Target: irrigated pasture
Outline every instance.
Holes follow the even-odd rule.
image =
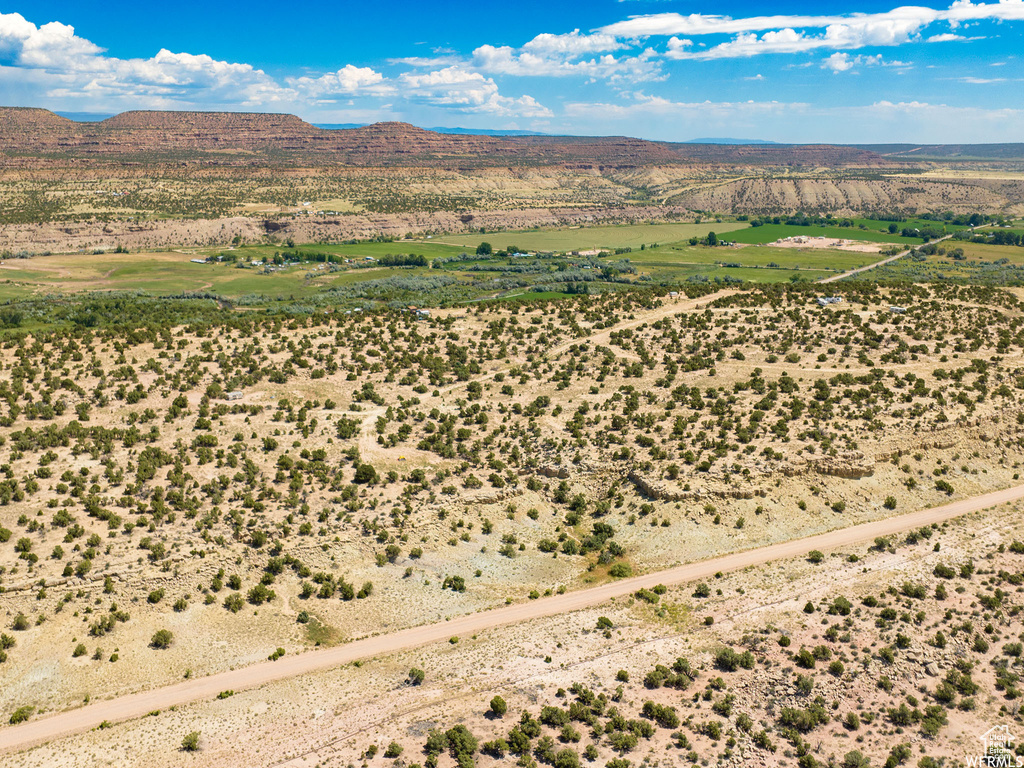
[[[766,224],[758,227],[754,227],[731,233],[728,239],[739,243],[761,244],[770,243],[789,237],[824,237],[839,240],[857,240],[870,242],[895,243],[911,245],[923,242],[921,237],[904,237],[898,234],[854,227],[808,226],[777,224]]]
[[[706,264],[738,264],[745,267],[757,267],[807,269],[816,269],[832,271],[845,271],[877,261],[882,257],[875,253],[856,252],[825,249],[806,249],[765,246],[721,247],[691,246],[687,244],[677,244],[670,246],[628,255],[632,261],[638,265],[664,266],[679,263]]]
[[[692,237],[705,237],[711,230],[718,234],[747,229],[748,225],[742,222],[722,222],[711,221],[699,224],[686,223],[650,224],[570,228],[562,229],[495,232],[491,233],[447,235],[435,238],[433,242],[454,245],[467,249],[474,249],[482,242],[488,242],[496,249],[503,249],[513,245],[523,250],[561,252],[575,250],[629,248],[637,250],[643,245],[672,243],[687,240]]]
[[[743,247],[690,245],[689,239],[602,258],[566,256],[514,258],[496,254],[475,258],[474,249],[432,242],[395,241],[340,244],[259,245],[225,249],[204,249],[134,253],[102,253],[38,256],[27,259],[9,259],[0,266],[0,300],[21,300],[45,295],[103,291],[141,291],[157,296],[204,292],[249,303],[305,301],[326,291],[346,288],[345,299],[383,298],[376,289],[362,297],[356,285],[395,278],[457,279],[460,292],[436,298],[441,303],[516,296],[537,291],[559,295],[575,282],[586,281],[591,292],[622,287],[637,281],[665,287],[692,280],[742,280],[767,283],[798,279],[811,280],[876,262],[877,254],[835,250],[788,248],[752,245]],[[375,262],[389,255],[424,257],[418,266],[388,266]],[[494,250],[514,244],[526,250],[525,236],[556,233],[509,233],[507,244],[495,237]],[[641,228],[599,228],[604,231],[618,229],[679,235],[667,225]],[[192,260],[221,255],[233,261],[197,263]],[[995,246],[966,245],[981,252]],[[336,263],[321,261],[324,256],[338,257]],[[577,236],[571,229],[562,234]]]
[[[372,279],[381,279],[399,274],[408,275],[411,271],[381,267],[331,273],[315,274],[320,265],[298,264],[283,267],[272,273],[264,274],[261,267],[239,268],[232,264],[214,262],[202,264],[190,261],[197,256],[178,252],[60,255],[34,257],[29,260],[8,260],[0,266],[0,299],[19,299],[54,293],[75,293],[85,291],[109,291],[140,290],[159,296],[208,291],[231,299],[254,294],[272,297],[303,297],[315,294],[327,287]]]

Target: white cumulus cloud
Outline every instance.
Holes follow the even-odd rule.
[[[178,53],[163,49],[150,58],[123,59],[108,55],[105,49],[77,35],[73,27],[56,22],[39,26],[14,13],[0,15],[0,101],[11,103],[39,102],[40,97],[69,109],[107,110],[130,109],[190,109],[273,108],[298,110],[311,105],[320,107],[339,102],[352,108],[354,98],[386,98],[466,112],[528,118],[550,117],[552,112],[529,95],[514,97],[502,95],[493,79],[459,64],[427,72],[409,73],[390,78],[375,69],[347,64],[332,72],[278,79],[249,64],[222,61],[205,54]],[[582,35],[577,31],[567,35],[540,35],[523,47],[521,67],[537,66],[533,61],[616,49],[622,45],[609,35]],[[612,68],[612,63],[598,58],[601,67]]]
[[[669,37],[667,58],[701,60],[744,57],[775,53],[796,53],[820,49],[851,50],[872,46],[896,46],[920,39],[922,31],[931,24],[946,23],[953,30],[967,22],[986,21],[1024,21],[1024,0],[1004,0],[994,3],[974,3],[969,0],[957,0],[946,10],[915,6],[901,6],[885,12],[820,15],[778,15],[735,18],[724,15],[664,13],[638,16],[600,28],[597,33],[632,40],[662,36]],[[700,51],[684,44],[692,36],[729,35],[733,38]],[[932,42],[966,39],[952,32],[934,34],[927,39]]]
[[[581,35],[578,29],[570,33],[558,35],[546,33],[538,35],[520,47],[483,45],[474,50],[472,60],[466,65],[486,74],[535,77],[553,77],[576,76],[607,80],[615,84],[634,83],[663,79],[663,75],[654,50],[647,49],[634,56],[616,56],[613,52],[627,46],[611,35],[601,33],[590,35]]]
[[[36,68],[75,68],[80,66],[88,68],[89,63],[105,50],[87,40],[76,35],[74,27],[57,22],[48,23],[38,27],[19,14],[0,14],[0,64]]]
[[[288,84],[300,94],[314,98],[320,98],[336,96],[371,95],[390,95],[396,92],[393,85],[385,81],[384,75],[368,67],[357,67],[349,64],[335,72],[325,74],[318,77],[301,77],[288,79]]]
[[[176,53],[163,49],[149,59],[122,59],[105,55],[105,49],[76,35],[73,27],[56,22],[38,26],[15,14],[0,14],[0,67],[32,74],[30,79],[50,97],[77,100],[118,108],[122,106],[168,108],[191,106],[200,94],[205,104],[253,106],[289,100],[296,95],[264,72],[247,64],[221,61],[204,54]]]
[[[911,63],[900,61],[886,61],[881,54],[871,55],[853,55],[843,52],[837,52],[822,61],[821,68],[830,70],[835,73],[846,72],[862,67],[872,67],[876,66],[893,67],[904,69],[911,67]]]
[[[598,33],[590,35],[581,34],[578,28],[570,33],[562,34],[541,33],[522,46],[524,51],[540,55],[558,54],[567,55],[582,55],[612,51],[622,49],[626,45],[620,41],[613,35],[605,33]]]
[[[458,66],[453,66],[427,73],[404,73],[398,77],[402,94],[407,98],[432,105],[456,108],[461,111],[488,113],[505,116],[534,117],[550,117],[552,112],[528,95],[517,98],[502,96],[493,80],[476,71],[471,71]]]

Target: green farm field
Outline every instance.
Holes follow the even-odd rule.
[[[853,218],[852,221],[857,228],[863,227],[870,231],[888,233],[888,225],[895,224],[899,231],[904,228],[935,229],[946,231],[952,231],[963,228],[941,221],[936,221],[931,219],[915,218],[909,218],[904,220],[886,219]]]
[[[158,296],[206,290],[230,298],[254,294],[271,297],[298,298],[313,295],[328,287],[346,285],[365,280],[424,273],[426,269],[373,268],[326,273],[309,277],[321,265],[293,265],[272,274],[262,274],[256,269],[241,269],[229,264],[198,264],[191,262],[189,254],[162,252],[158,253],[41,256],[26,260],[8,260],[0,268],[0,299],[15,299],[36,297],[52,293],[74,293],[88,291],[141,290]]]
[[[927,255],[908,256],[874,271],[874,278],[882,282],[896,280],[918,282],[937,281],[984,285],[1010,285],[1015,286],[1024,284],[1024,247],[982,244],[960,241],[948,240],[939,245],[941,252]],[[954,259],[951,253],[958,249],[963,250],[963,258]]]
[[[739,269],[749,270],[749,280],[757,282],[776,282],[778,277],[769,275],[765,270],[786,270],[788,275],[795,271],[816,271],[822,275],[856,268],[878,261],[881,257],[874,253],[786,248],[766,246],[722,247],[693,246],[679,244],[646,249],[611,257],[609,261],[624,260],[635,266],[640,274],[659,279],[685,279],[695,274],[740,276]],[[533,262],[520,259],[476,259],[466,261],[448,262],[441,267],[444,271],[454,273],[464,272],[474,266],[487,271],[498,271],[508,266]],[[559,261],[550,261],[552,269]],[[482,275],[480,271],[467,274]]]
[[[474,250],[482,242],[488,242],[497,250],[513,245],[524,250],[560,252],[601,248],[611,249],[629,247],[636,251],[643,245],[677,243],[695,236],[704,238],[710,230],[720,234],[749,228],[748,224],[740,222],[708,222],[703,224],[684,223],[652,224],[575,228],[571,229],[512,231],[477,234],[439,236],[426,243],[452,245],[461,250]]]
[[[1018,224],[1011,227],[988,227],[980,228],[976,231],[980,234],[984,234],[998,232],[1009,232],[1019,236],[1024,234],[1024,228]]]
[[[650,249],[640,253],[634,252],[628,255],[631,262],[641,269],[647,266],[655,267],[671,267],[684,264],[713,265],[719,263],[738,264],[744,267],[778,267],[792,269],[812,269],[830,271],[844,271],[867,265],[882,259],[879,254],[823,249],[803,249],[754,245],[742,247],[719,247],[691,246],[687,244]]]
[[[475,251],[475,244],[458,245],[433,240],[336,244],[299,244],[296,250],[312,254],[330,254],[355,260],[355,265],[316,262],[284,264],[265,275],[261,265],[242,268],[227,262],[193,263],[190,259],[230,252],[239,264],[249,265],[294,250],[279,244],[201,250],[40,256],[26,260],[10,259],[0,266],[0,301],[15,301],[52,295],[110,291],[141,291],[154,296],[172,296],[193,292],[208,292],[233,300],[260,296],[260,302],[288,302],[311,299],[327,290],[345,288],[345,299],[359,300],[358,284],[387,278],[454,277],[459,281],[441,301],[459,301],[497,297],[550,298],[560,296],[559,270],[573,265],[572,257],[540,262],[548,268],[535,272],[518,272],[514,269],[534,262],[520,259],[449,261],[438,270],[427,267],[397,267],[365,266],[364,258],[414,254],[432,260]],[[740,280],[765,283],[796,279],[813,280],[878,261],[878,254],[816,249],[785,248],[761,245],[714,247],[689,245],[689,238],[708,225],[679,224],[630,226],[510,234],[508,243],[489,235],[495,248],[513,244],[525,249],[551,250],[559,237],[565,247],[585,233],[613,233],[618,244],[645,241],[649,247],[658,239],[675,238],[669,242],[642,250],[637,246],[630,253],[611,257],[609,261],[627,260],[637,268],[636,277],[666,286],[693,280]],[[965,244],[980,255],[994,248],[1002,254],[1018,263],[1024,260],[1018,249]],[[600,290],[621,289],[629,283],[603,283]],[[500,289],[493,284],[504,281]]]
[[[195,264],[189,259],[208,254],[172,252],[38,256],[28,260],[9,260],[0,267],[0,301],[28,299],[55,294],[71,294],[95,291],[139,291],[162,296],[194,292],[210,292],[232,300],[251,295],[282,301],[310,298],[326,290],[392,277],[407,278],[440,274],[430,267],[350,267],[333,270],[322,263],[291,264],[265,275],[260,267],[240,268],[228,263]],[[636,266],[639,275],[667,285],[698,278],[740,279],[755,282],[780,282],[796,277],[811,280],[876,261],[875,254],[749,246],[736,248],[679,245],[646,249],[621,256]],[[388,253],[414,253],[432,258],[462,254],[463,248],[435,244],[397,243],[368,243],[356,245],[301,245],[299,250],[333,253],[350,257],[373,255],[376,259]],[[496,259],[485,261],[448,262],[442,272],[465,282],[477,282],[480,293],[494,295],[486,282],[509,266],[523,264],[522,260]],[[236,249],[240,262],[247,263],[272,256],[281,248],[258,246]],[[546,292],[518,289],[508,293],[530,298],[554,298]],[[554,271],[535,275],[538,283],[558,276]],[[474,264],[488,268],[484,271],[468,271]],[[553,260],[552,271],[560,261]]]
[[[961,248],[964,252],[965,260],[969,262],[994,262],[1007,258],[1012,265],[1024,265],[1024,247],[999,245],[994,245],[955,241],[947,241],[945,244],[947,252],[946,256],[937,255],[930,257],[930,260],[949,260],[948,252],[956,248]]]

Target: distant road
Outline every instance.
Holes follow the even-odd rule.
[[[713,577],[716,572],[731,572],[781,559],[796,558],[814,549],[829,550],[854,545],[914,528],[941,522],[979,510],[1024,498],[1024,484],[937,507],[705,560],[590,588],[463,616],[454,619],[359,640],[341,646],[299,654],[181,682],[169,686],[93,703],[79,709],[43,716],[23,724],[0,729],[0,753],[20,750],[95,728],[105,721],[116,722],[142,717],[150,712],[215,698],[220,691],[249,689],[298,676],[337,667],[357,660],[404,651],[461,636],[470,636],[498,627],[571,612],[599,605],[610,599],[626,596],[641,588],[684,583]]]
[[[816,281],[823,284],[835,282],[848,277],[888,264],[901,258],[910,253],[910,248],[901,252],[874,263],[845,272],[822,278]]]
[[[845,272],[820,279],[817,282],[822,284],[835,282],[842,279],[888,264],[901,258],[909,254],[912,248],[908,249],[874,263]],[[929,242],[936,243],[941,242],[950,238],[952,234],[941,237]]]

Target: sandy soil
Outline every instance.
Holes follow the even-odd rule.
[[[850,546],[922,526],[938,524],[953,518],[1024,498],[1024,484],[931,509],[820,534],[618,581],[588,589],[441,622],[355,642],[329,650],[304,654],[179,683],[173,686],[110,700],[0,730],[0,751],[13,751],[94,728],[104,723],[140,717],[150,712],[214,697],[221,691],[245,689],[383,654],[389,654],[464,635],[472,635],[501,626],[577,611],[660,584],[677,584],[709,578],[717,572],[730,572],[765,564],[773,560],[792,558],[815,549],[828,550]]]
[[[533,616],[547,600],[526,601],[530,590],[575,591],[611,583],[596,557],[553,556],[538,547],[541,539],[587,535],[592,519],[570,529],[566,504],[551,497],[563,474],[572,494],[617,504],[604,513],[635,572],[657,573],[672,566],[891,516],[881,501],[892,493],[900,511],[945,503],[931,475],[949,477],[958,495],[972,496],[1016,484],[1020,460],[1017,398],[993,393],[967,412],[952,400],[973,385],[973,360],[991,360],[991,388],[1024,363],[1019,345],[996,353],[991,330],[1018,323],[1021,309],[1000,298],[938,290],[905,300],[912,312],[896,317],[887,312],[891,291],[849,299],[839,312],[818,309],[811,294],[773,307],[741,294],[633,305],[615,297],[577,304],[577,315],[562,315],[565,306],[520,308],[514,313],[479,308],[438,311],[432,321],[415,323],[398,314],[263,331],[262,366],[278,368],[301,349],[315,370],[330,358],[346,366],[317,377],[304,367],[282,381],[263,380],[246,388],[242,405],[263,411],[231,412],[232,405],[211,400],[218,448],[243,447],[267,480],[267,509],[259,516],[232,499],[200,504],[199,516],[148,526],[134,500],[123,514],[141,522],[134,530],[114,530],[80,512],[78,518],[96,537],[95,570],[85,578],[59,575],[83,557],[41,506],[68,500],[56,483],[66,469],[113,499],[124,489],[105,481],[104,454],[70,444],[15,453],[15,432],[49,426],[22,411],[7,435],[14,478],[38,477],[40,494],[0,507],[0,523],[18,531],[2,549],[5,624],[21,612],[46,622],[15,633],[17,645],[1,668],[0,712],[31,704],[40,723],[83,702],[114,701],[178,684],[189,671],[195,686],[223,672],[247,677],[279,645],[288,653],[268,668],[269,681],[321,658],[313,643],[349,650],[373,641],[420,624],[436,625],[440,641],[458,632],[460,649],[471,647],[472,620],[490,621],[507,599]],[[725,344],[714,369],[688,370],[675,382],[727,394],[744,423],[759,395],[744,391],[756,366],[770,385],[789,372],[807,398],[817,380],[841,374],[862,378],[883,366],[885,387],[904,390],[872,427],[837,396],[831,428],[858,444],[866,471],[846,476],[845,450],[829,459],[793,430],[788,441],[760,431],[749,451],[733,449],[730,465],[702,472],[690,467],[667,490],[681,497],[642,496],[623,476],[628,469],[593,446],[629,388],[647,392],[639,407],[654,418],[629,437],[669,436],[674,419],[665,417],[664,363],[636,375],[597,377],[602,353],[588,350],[605,346],[621,361],[638,362],[646,349],[680,355],[693,341],[711,336]],[[159,423],[158,447],[193,441],[208,375],[183,388],[172,383],[241,352],[251,333],[227,329],[215,336],[181,334],[171,348],[143,340],[121,349],[121,338],[98,339],[75,361],[70,350],[41,345],[27,359],[59,359],[60,376],[93,391],[99,369],[148,391],[134,410],[115,396],[90,412],[93,424],[121,426],[148,407],[163,414],[181,391],[191,414]],[[468,490],[459,475],[436,477],[459,461],[417,448],[424,433],[415,411],[471,415],[465,393],[470,383],[482,383],[489,431],[504,421],[514,430],[527,422],[515,413],[543,393],[570,412],[559,418],[550,408],[529,417],[548,445],[522,446],[549,464],[521,469],[518,483]],[[299,576],[286,571],[274,584],[276,600],[233,614],[221,606],[227,590],[210,590],[219,566],[242,577],[241,595],[263,576],[269,557],[222,521],[205,531],[204,516],[214,503],[281,535],[286,551],[310,569],[376,585],[370,600],[299,599]],[[403,384],[370,367],[383,340],[400,355],[410,334],[474,345],[481,372],[461,382],[440,378],[418,392],[412,415],[402,404],[424,377]],[[287,493],[288,474],[274,478],[278,458],[321,448],[345,474],[335,489],[311,481],[302,486],[310,511],[272,503],[272,492]],[[423,487],[405,477],[375,486],[351,486],[352,466],[341,457],[354,438],[334,440],[341,415],[363,422],[363,455],[381,472],[427,472]],[[927,401],[909,423],[911,372],[932,387],[946,387],[935,370],[965,370],[948,390],[942,425]],[[367,381],[414,431],[410,438],[390,443],[397,422],[373,435],[375,404],[352,396]],[[189,451],[190,493],[234,471]],[[132,617],[103,639],[85,636],[90,623],[116,600]],[[506,325],[507,355],[482,336],[495,320],[512,318],[535,333],[520,343]],[[673,453],[644,470],[642,452],[633,467],[659,482],[669,461],[682,461],[683,438],[660,442]],[[587,441],[566,449],[566,418],[587,403]],[[856,319],[885,331],[876,351],[847,336]],[[528,621],[502,627],[520,627],[524,645],[505,648],[512,659],[540,648]],[[408,526],[383,531],[364,528],[401,511],[409,498]],[[167,544],[168,558],[148,563],[142,541],[153,535]],[[154,630],[173,629],[176,644],[164,652],[146,647]],[[40,561],[29,567],[14,548],[20,537],[30,537]],[[117,449],[109,455],[127,469],[130,484],[139,452]],[[295,619],[305,609],[326,627],[317,639]],[[307,690],[315,670],[268,685]],[[547,378],[569,362],[586,366],[565,383]],[[443,580],[454,573],[466,577],[466,593],[442,589]],[[402,550],[395,562],[373,562],[392,541]],[[353,700],[373,698],[373,679],[354,686]],[[794,362],[776,342],[797,330]],[[506,535],[518,537],[514,558],[497,553]],[[68,409],[56,426],[75,417],[78,395],[67,389]],[[979,329],[980,348],[969,349],[960,329]],[[443,642],[424,648],[412,637],[407,654],[434,653]],[[25,391],[41,399],[47,382],[36,376]],[[892,358],[902,340],[926,345]],[[301,425],[280,402],[308,411]],[[343,490],[355,490],[350,507],[332,499]],[[168,597],[152,606],[146,596],[160,586]],[[173,465],[165,465],[153,483],[169,482]],[[786,454],[767,458],[756,453],[767,445]],[[66,547],[63,561],[48,554],[60,541]],[[86,656],[71,655],[81,640],[89,644]],[[313,530],[302,536],[294,528],[308,519]],[[171,608],[178,596],[189,602],[183,612]],[[270,436],[280,444],[275,451],[260,446]],[[223,690],[246,687],[229,676]],[[566,452],[560,466],[553,461],[559,446]],[[117,594],[105,596],[107,574]],[[148,717],[129,728],[152,728]],[[56,605],[71,591],[65,611]],[[815,468],[826,457],[836,466]],[[691,481],[698,493],[682,494]]]
[[[837,239],[821,237],[798,237],[781,239],[769,244],[773,246],[801,250],[807,249],[816,250],[824,249],[868,253],[877,253],[881,251],[885,244],[843,239]]]
[[[557,691],[578,680],[611,696],[615,669],[625,669],[631,681],[621,707],[639,707],[638,700],[651,699],[678,706],[678,693],[643,690],[638,683],[652,666],[686,654],[700,669],[709,667],[714,649],[767,631],[789,634],[797,647],[821,642],[819,618],[802,614],[805,601],[826,602],[838,594],[874,594],[907,579],[926,579],[935,564],[973,553],[980,556],[1010,538],[1021,537],[1019,511],[1003,506],[987,514],[973,515],[941,526],[933,544],[870,552],[853,563],[845,552],[831,553],[826,564],[814,565],[804,559],[781,561],[715,578],[711,598],[694,607],[690,587],[669,589],[655,608],[628,597],[566,615],[540,618],[443,643],[318,672],[233,695],[163,711],[124,724],[94,730],[5,758],[9,765],[24,768],[145,765],[149,768],[180,765],[209,766],[246,765],[336,768],[366,760],[366,748],[398,740],[410,761],[416,760],[428,730],[463,723],[484,739],[495,729],[507,731],[522,708],[535,712],[540,704],[559,704]],[[801,706],[784,655],[770,667],[727,681],[741,711],[763,711],[768,701],[785,706]],[[934,678],[936,665],[951,666],[959,649],[937,652],[919,640],[886,673],[898,683],[894,695],[907,696]],[[940,742],[929,744],[930,754],[972,754],[977,735],[989,727],[993,707],[987,703],[974,713],[950,712],[951,721]],[[856,711],[873,706],[877,674],[839,680],[819,675],[816,693]],[[898,738],[885,728],[860,746],[870,755],[885,755]],[[840,733],[818,735],[816,753],[851,750]],[[485,716],[488,701],[496,692],[510,702],[505,722]],[[201,752],[186,756],[178,749],[183,733],[201,729]],[[417,688],[404,684],[405,671],[414,666],[427,669],[427,683]],[[665,754],[664,733],[631,759]],[[614,627],[608,637],[592,630],[599,616],[610,617]],[[856,627],[855,642],[867,648],[874,642],[869,628]],[[784,765],[782,749],[775,758],[756,752],[756,765]],[[938,610],[963,606],[954,596]],[[698,622],[704,614],[715,618],[712,628]]]

